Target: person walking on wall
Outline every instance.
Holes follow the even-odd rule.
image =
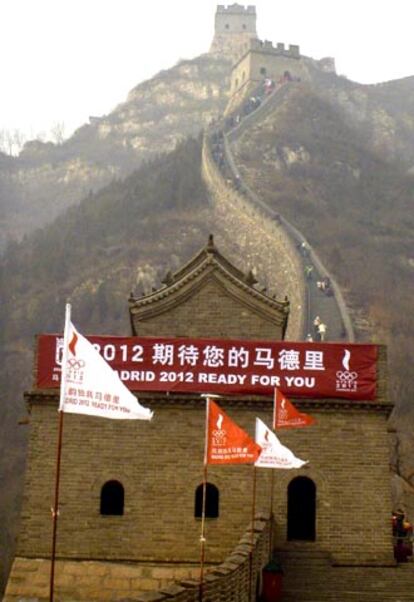
[[[326,336],[327,326],[322,322],[321,322],[318,327],[319,340],[322,341],[324,341]]]

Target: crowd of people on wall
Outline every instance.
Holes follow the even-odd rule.
[[[227,161],[225,146],[225,134],[240,124],[245,117],[258,109],[262,104],[263,100],[274,92],[287,82],[300,81],[299,78],[294,78],[286,70],[277,83],[271,78],[265,77],[253,94],[234,112],[223,120],[211,123],[209,140],[212,157],[226,182],[239,192],[243,192],[243,187],[240,175],[234,173]],[[306,341],[322,341],[326,339],[327,326],[317,315],[313,322],[313,332],[308,333]],[[307,243],[304,241],[298,244],[299,251],[303,258],[305,277],[308,281],[312,280],[314,268],[310,260],[310,252]],[[330,278],[326,276],[316,282],[317,288],[327,296],[331,296],[333,292],[331,286]],[[277,213],[275,219],[280,222],[280,217]]]
[[[224,135],[239,125],[244,118],[256,110],[260,107],[264,98],[269,95],[277,89],[276,83],[273,79],[266,77],[248,99],[235,111],[224,119],[217,122],[212,122],[210,130],[210,145],[213,159],[228,184],[233,185],[236,190],[242,191],[241,178],[237,175],[233,175],[232,171],[227,163],[224,145]]]

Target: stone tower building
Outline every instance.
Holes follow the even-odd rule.
[[[256,27],[256,10],[255,6],[243,6],[235,3],[229,6],[219,5],[218,4],[215,17],[215,29],[213,41],[210,49],[210,53],[223,53],[234,59],[238,56],[249,40],[257,38]]]
[[[60,508],[57,551],[56,588],[58,600],[197,600],[197,593],[160,595],[146,598],[141,593],[159,588],[172,579],[194,578],[198,574],[200,519],[198,502],[202,476],[205,404],[194,386],[194,392],[140,392],[139,401],[156,412],[152,422],[108,420],[67,413],[62,454]],[[288,563],[291,552],[299,552],[306,561],[316,557],[323,587],[334,566],[381,567],[394,565],[389,513],[391,509],[386,419],[392,407],[386,397],[385,350],[378,349],[376,400],[351,401],[337,398],[295,400],[297,408],[313,414],[318,423],[310,429],[285,431],[282,442],[310,463],[299,470],[277,471],[274,481],[273,504],[274,518],[273,545],[282,561]],[[290,304],[277,301],[257,289],[252,275],[243,273],[223,257],[210,239],[209,244],[181,269],[165,278],[163,287],[145,296],[128,300],[133,337],[203,337],[214,340],[275,341],[283,341]],[[27,396],[32,418],[24,498],[17,550],[4,601],[15,602],[24,598],[47,599],[51,532],[50,508],[54,483],[58,390],[36,386]],[[211,569],[223,562],[235,547],[251,519],[252,466],[210,466],[208,480],[215,504],[207,523],[207,561]],[[224,395],[219,403],[241,427],[252,435],[257,414],[269,425],[272,419],[272,395]],[[246,578],[235,576],[239,553],[210,579],[223,589],[209,599],[247,601],[246,588],[239,583],[226,586],[226,580]],[[259,469],[257,491],[257,511],[268,513],[272,481],[269,469]]]

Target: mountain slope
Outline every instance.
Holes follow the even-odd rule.
[[[412,382],[407,378],[414,331],[414,322],[410,311],[414,290],[413,232],[414,222],[414,180],[403,163],[389,159],[389,154],[378,152],[369,135],[372,122],[350,122],[349,115],[344,115],[341,104],[315,85],[291,84],[285,100],[261,120],[259,110],[255,122],[234,144],[234,150],[241,173],[251,187],[273,208],[281,213],[303,232],[318,251],[347,294],[348,301],[370,318],[369,331],[359,335],[389,343],[392,375],[393,394],[404,404],[408,405],[414,392]]]
[[[27,143],[19,157],[0,160],[0,250],[8,239],[20,239],[23,234],[52,220],[66,208],[77,203],[90,191],[96,191],[115,178],[126,176],[143,162],[174,149],[177,143],[188,136],[197,135],[208,123],[222,112],[227,101],[227,93],[230,64],[226,58],[206,54],[192,60],[181,62],[171,69],[163,71],[153,78],[136,86],[130,93],[126,102],[122,103],[107,116],[90,118],[90,124],[80,127],[72,137],[60,145],[35,141]]]

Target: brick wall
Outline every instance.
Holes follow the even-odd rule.
[[[210,190],[213,209],[222,228],[228,228],[238,240],[241,247],[245,249],[245,256],[246,262],[257,267],[260,280],[264,282],[270,292],[275,291],[279,299],[287,295],[290,301],[290,312],[286,338],[292,340],[299,340],[303,338],[305,310],[305,293],[302,266],[293,243],[281,225],[271,220],[246,198],[225,182],[210,155],[206,141],[203,147],[203,176]],[[238,231],[234,232],[233,225],[237,215]],[[219,235],[215,239],[219,241]]]
[[[251,312],[246,305],[246,298],[243,302],[237,300],[235,296],[231,296],[218,281],[212,279],[196,292],[186,298],[178,305],[173,305],[166,311],[140,321],[137,317],[133,316],[136,333],[140,336],[149,336],[155,333],[159,336],[174,336],[232,338],[275,340],[282,340],[282,329],[266,316]]]
[[[146,396],[141,401],[156,411],[152,422],[120,422],[76,415],[65,415],[61,486],[61,514],[59,520],[58,556],[76,558],[189,562],[198,556],[200,521],[194,517],[194,495],[196,487],[201,483],[204,433],[204,400],[170,396],[165,399]],[[309,465],[298,471],[276,471],[274,498],[278,544],[286,543],[287,483],[298,474],[310,477],[317,486],[317,546],[331,553],[336,561],[380,562],[392,556],[390,521],[391,502],[388,465],[389,453],[386,426],[386,409],[364,405],[316,403],[308,401],[307,406],[318,422],[313,428],[283,432],[280,437],[298,456],[309,461]],[[39,397],[32,406],[31,437],[18,554],[22,556],[47,557],[50,549],[52,499],[57,428],[56,402],[44,401]],[[208,521],[208,561],[219,562],[237,542],[242,527],[251,520],[252,466],[209,467],[208,478],[220,490],[220,517]],[[252,435],[256,415],[271,425],[271,401],[249,400],[221,404],[236,422]],[[111,479],[119,480],[125,487],[125,516],[101,516],[98,510],[102,484]],[[270,470],[260,469],[258,477],[257,509],[264,512],[269,511],[270,487]],[[361,533],[368,544],[361,547]]]
[[[57,560],[55,570],[55,596],[61,600],[106,600],[111,601],[123,599],[138,602],[153,602],[167,600],[171,602],[199,602],[200,564],[184,565],[180,564],[158,565],[130,563]],[[223,602],[250,602],[249,594],[250,584],[253,593],[260,576],[262,568],[268,562],[270,546],[270,522],[263,517],[258,516],[253,524],[248,529],[224,562],[216,566],[206,566],[203,593],[203,602],[223,600]],[[18,557],[15,561],[3,602],[21,602],[23,596],[29,596],[37,602],[48,600],[50,564],[47,560]]]

